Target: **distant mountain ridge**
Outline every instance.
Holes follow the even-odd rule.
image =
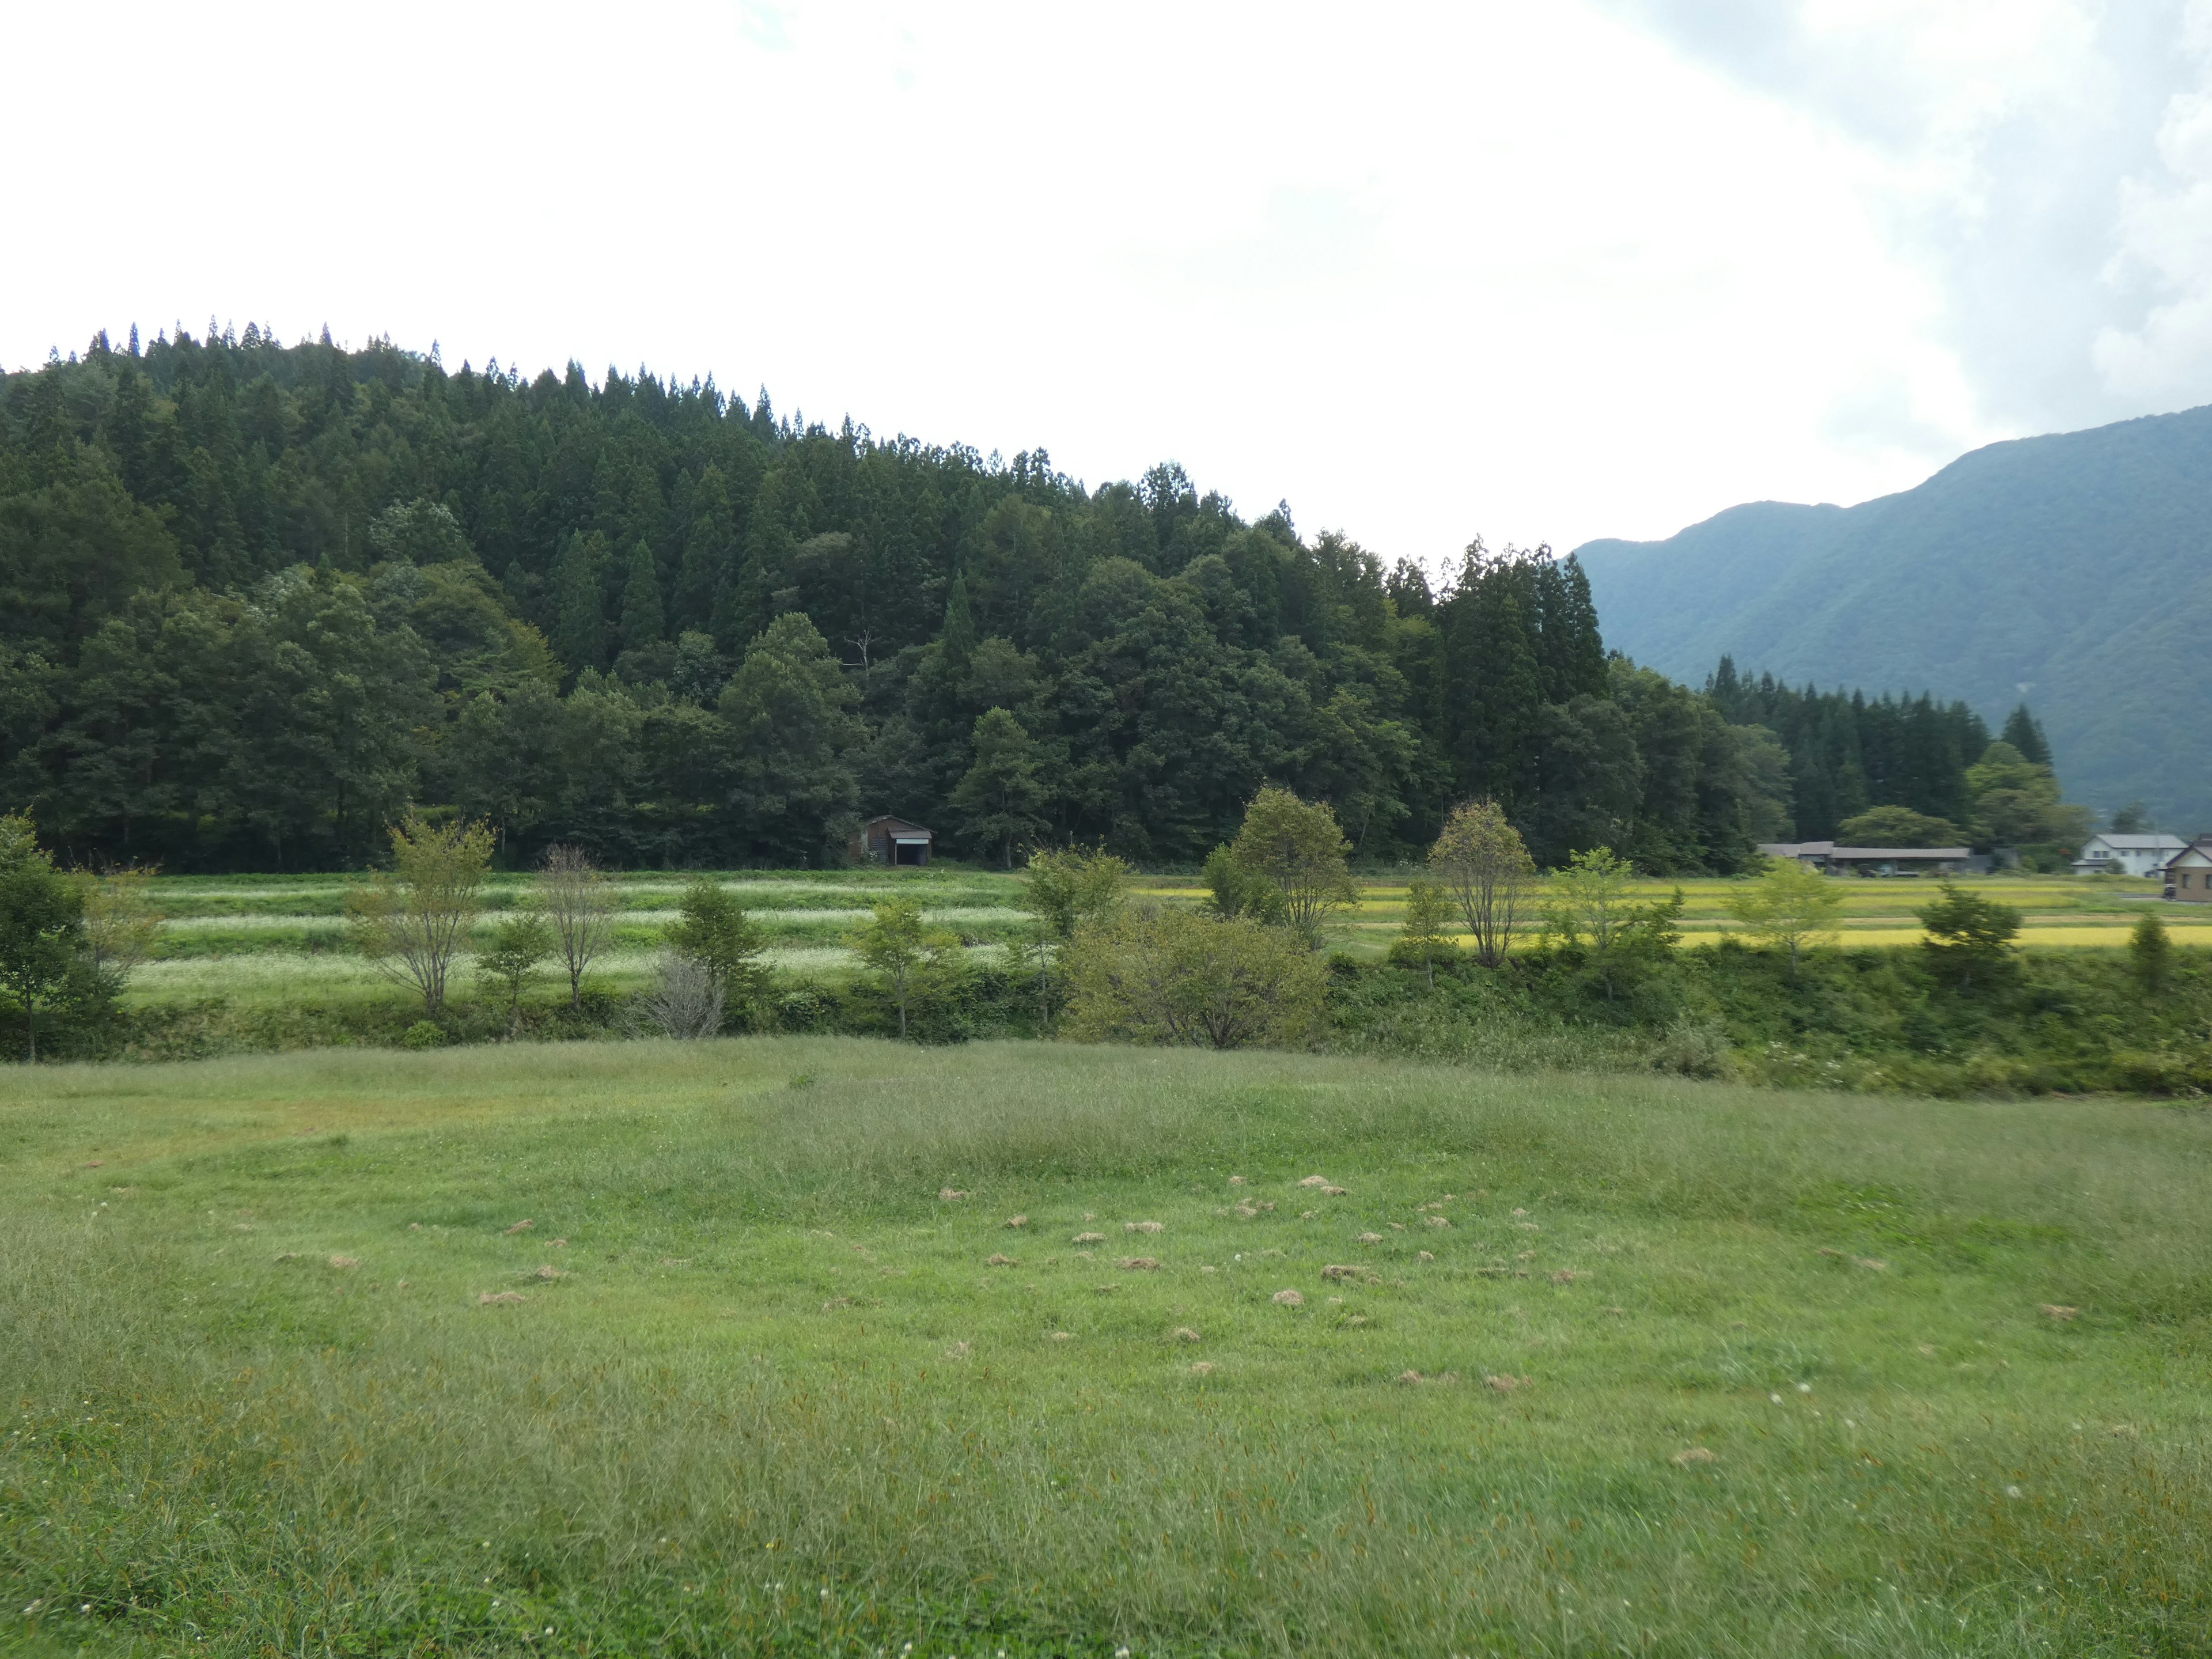
[[[1668,675],[1699,684],[1725,653],[1747,675],[1966,699],[1995,725],[2025,696],[2046,726],[2069,796],[2106,811],[2141,798],[2164,827],[2189,834],[2212,828],[2212,405],[2080,432],[2002,442],[1968,453],[1912,489],[1848,508],[1765,501],[1736,506],[1661,542],[1594,541],[1578,548],[1609,645]]]

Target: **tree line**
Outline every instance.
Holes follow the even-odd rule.
[[[1793,841],[1838,840],[1865,845],[1921,847],[1958,844],[2027,848],[2057,868],[2089,830],[2087,812],[2063,801],[2044,730],[2025,702],[2014,708],[1996,739],[1982,717],[1965,702],[1937,703],[1929,693],[1912,697],[1791,687],[1766,672],[1754,680],[1739,674],[1732,658],[1723,656],[1704,690],[1725,718],[1771,731],[1787,753],[1787,808]]]
[[[1008,863],[1025,847],[1085,842],[1152,865],[1195,864],[1236,831],[1246,805],[1270,782],[1330,803],[1362,861],[1413,856],[1467,799],[1498,801],[1545,866],[1601,844],[1651,871],[1736,871],[1812,808],[1792,736],[1728,688],[1686,689],[1607,653],[1582,571],[1546,550],[1470,545],[1440,584],[1336,532],[1301,533],[1286,506],[1249,518],[1170,465],[1092,489],[1056,471],[1042,449],[1004,458],[794,418],[696,381],[446,367],[383,339],[349,351],[325,338],[289,346],[256,326],[91,347],[0,382],[0,791],[70,860],[192,870],[345,868],[372,859],[410,805],[489,823],[510,864],[562,843],[631,867],[806,863],[839,860],[859,819],[888,811],[936,827],[946,849]],[[1933,811],[1975,757],[1964,738],[1942,751],[1949,781],[1861,765],[1864,799]]]

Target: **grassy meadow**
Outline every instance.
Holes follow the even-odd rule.
[[[0,1646],[33,1654],[808,1654],[2177,1655],[2204,1652],[2212,1611],[2212,1437],[2204,1381],[2212,1299],[2212,1117],[2186,1106],[2049,1098],[2002,1103],[1758,1091],[1653,1077],[1507,1077],[1391,1060],[988,1042],[930,1050],[847,1038],[301,1053],[175,1066],[15,1068],[0,1075]]]

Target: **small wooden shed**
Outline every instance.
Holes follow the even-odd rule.
[[[929,864],[934,833],[926,827],[887,814],[869,820],[854,840],[854,851],[856,860],[884,865],[917,866]]]

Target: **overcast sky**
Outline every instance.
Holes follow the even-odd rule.
[[[523,368],[618,364],[771,393],[780,410],[1012,453],[1036,446],[1094,485],[1170,457],[1254,516],[1287,497],[1301,528],[1341,527],[1384,555],[1440,562],[1478,531],[1494,543],[1660,536],[1744,499],[1855,501],[1908,485],[1977,443],[2212,402],[2212,0],[1502,0],[1431,6],[773,3],[125,7],[74,3],[0,9],[6,255],[0,257],[0,363],[28,366],[109,330],[263,321],[289,340],[320,329]]]

